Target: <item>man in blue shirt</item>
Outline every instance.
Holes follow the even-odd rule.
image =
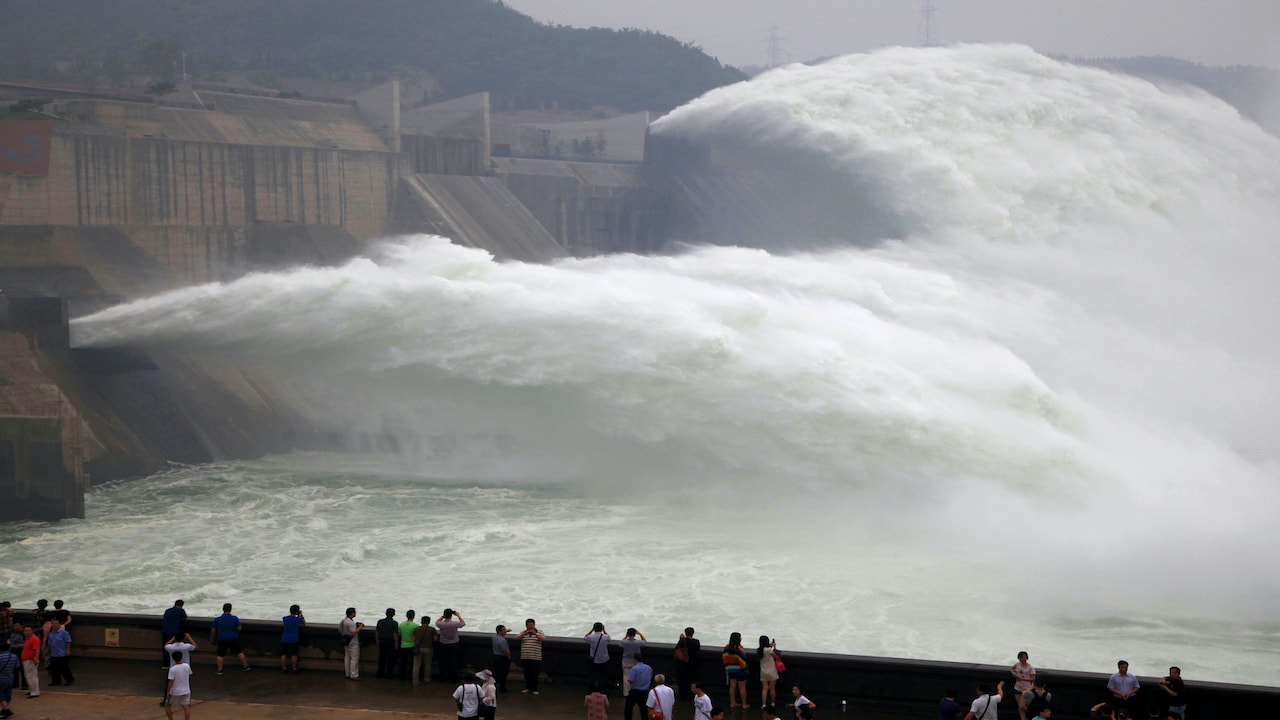
[[[289,672],[290,666],[287,661],[291,659],[292,671],[297,673],[301,629],[305,626],[305,619],[299,605],[295,604],[290,606],[289,615],[282,617],[282,629],[280,659],[282,672]]]
[[[164,611],[160,630],[162,646],[175,636],[180,637],[185,634],[185,623],[187,616],[182,599],[178,599],[171,608]],[[171,664],[170,653],[165,652],[162,661],[162,668],[167,671]]]
[[[224,658],[229,652],[236,655],[241,661],[243,671],[251,670],[238,635],[241,628],[239,618],[231,613],[232,603],[224,603],[222,615],[215,617],[211,624],[210,637],[211,642],[216,641],[216,659],[217,667],[216,674],[223,675]]]
[[[8,718],[14,714],[9,708],[13,687],[13,683],[21,663],[19,656],[11,652],[7,636],[0,643],[0,718]]]
[[[646,708],[647,696],[651,686],[653,675],[653,670],[639,654],[635,656],[636,663],[629,672],[630,688],[624,706],[624,715],[627,720],[631,720],[632,714],[632,709],[638,705],[641,709]],[[642,719],[647,716],[647,710],[642,710]]]
[[[961,708],[956,699],[959,691],[953,688],[947,688],[945,697],[939,701],[939,720],[958,720],[961,714]]]
[[[497,688],[497,692],[505,693],[508,673],[511,665],[511,653],[506,636],[508,629],[505,625],[496,625],[495,633],[491,638],[491,646],[493,674]]]
[[[59,620],[55,619],[51,621],[50,630],[46,642],[50,659],[51,686],[66,685],[73,685],[74,679],[69,664],[69,653],[72,640],[69,634],[63,627]]]
[[[1140,685],[1137,676],[1128,673],[1129,664],[1124,659],[1117,662],[1118,671],[1110,676],[1107,686],[1107,689],[1112,696],[1109,701],[1114,709],[1129,708],[1132,703],[1132,699],[1140,689]]]

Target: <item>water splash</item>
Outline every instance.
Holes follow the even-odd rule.
[[[778,215],[799,234],[811,229],[790,198],[856,196],[855,213],[822,217],[820,246],[779,237],[775,248],[697,247],[663,257],[614,256],[536,266],[502,262],[436,238],[398,238],[346,266],[257,275],[135,302],[74,322],[78,345],[149,344],[233,355],[324,399],[348,425],[405,434],[416,475],[525,489],[527,481],[570,484],[602,507],[681,520],[704,562],[680,564],[673,594],[742,604],[714,622],[739,631],[776,611],[769,593],[753,589],[804,576],[802,625],[829,629],[831,614],[858,631],[860,651],[1002,662],[1022,646],[1051,648],[1064,666],[1102,670],[1112,661],[1071,629],[1146,618],[1206,639],[1170,648],[1144,630],[1122,633],[1156,667],[1175,652],[1202,677],[1252,666],[1214,649],[1222,621],[1263,622],[1280,596],[1276,581],[1254,564],[1280,550],[1270,515],[1280,499],[1273,429],[1280,420],[1280,334],[1268,314],[1278,306],[1280,143],[1214,99],[1049,60],[1022,47],[968,47],[886,51],[782,70],[709,94],[659,121],[654,132],[695,138],[756,173],[778,167]],[[746,576],[714,570],[733,597],[685,592],[721,562],[754,567]],[[968,627],[1000,621],[979,639],[929,617],[964,617]],[[540,545],[563,578],[574,574],[571,553]],[[640,578],[689,546],[678,544],[630,571]],[[570,599],[574,607],[622,603],[603,591]],[[378,563],[378,541],[338,564]],[[898,230],[866,244],[859,223]],[[635,599],[657,624],[664,597]],[[809,630],[811,649],[848,650]],[[563,539],[615,532],[587,524]],[[1279,648],[1254,638],[1255,660]],[[847,226],[849,243],[829,233]]]

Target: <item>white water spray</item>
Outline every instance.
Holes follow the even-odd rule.
[[[668,257],[605,256],[547,266],[512,264],[433,238],[402,238],[342,267],[256,275],[226,284],[186,289],[105,311],[74,323],[79,345],[165,344],[286,370],[299,385],[328,393],[349,423],[423,438],[415,473],[522,487],[520,479],[577,483],[602,504],[585,529],[622,554],[638,543],[639,565],[601,558],[585,570],[562,548],[533,543],[550,554],[534,574],[585,580],[582,598],[529,598],[569,618],[602,604],[627,609],[652,626],[681,628],[689,612],[718,628],[751,635],[782,603],[800,627],[758,630],[795,638],[804,648],[1003,662],[1024,646],[1049,666],[1104,669],[1120,654],[1150,666],[1176,662],[1200,676],[1271,683],[1257,674],[1260,658],[1274,657],[1275,628],[1265,625],[1280,591],[1256,562],[1280,552],[1280,535],[1269,520],[1280,499],[1273,429],[1280,422],[1280,332],[1268,316],[1280,303],[1280,143],[1217,101],[1199,94],[1172,94],[1139,80],[1051,61],[1020,47],[900,48],[811,67],[792,66],[710,94],[662,119],[653,130],[711,144],[744,168],[774,167],[794,197],[848,193],[854,213],[823,217],[821,239],[805,253],[739,247],[698,247]],[[902,229],[878,242],[841,245],[830,228],[848,225],[851,239],[859,224]],[[656,571],[667,575],[672,597],[618,598]],[[676,542],[626,533],[643,520],[689,535]],[[831,645],[830,627],[848,628],[858,646]],[[1234,636],[1237,655],[1217,649],[1217,639]]]

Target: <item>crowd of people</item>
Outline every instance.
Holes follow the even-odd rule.
[[[453,693],[460,718],[493,720],[499,694],[507,692],[507,680],[513,661],[519,661],[523,677],[522,693],[539,696],[544,635],[533,618],[526,619],[524,629],[513,635],[505,625],[497,625],[490,639],[491,661],[485,670],[463,674],[459,631],[467,625],[460,612],[448,607],[433,622],[408,609],[400,621],[395,608],[388,608],[373,629],[374,646],[378,654],[377,677],[424,684],[434,679],[458,685]],[[684,628],[673,653],[676,668],[675,687],[670,687],[664,674],[656,674],[644,658],[645,634],[632,627],[616,643],[599,621],[584,636],[592,663],[584,705],[589,719],[607,717],[610,691],[620,687],[626,717],[631,720],[637,707],[642,708],[642,720],[671,720],[677,699],[693,704],[695,720],[720,720],[726,711],[713,705],[697,676],[703,659],[701,642],[692,627]],[[39,601],[28,626],[19,623],[8,601],[0,605],[0,641],[12,637],[7,645],[0,644],[0,718],[11,717],[8,689],[21,685],[32,699],[40,696],[40,665],[49,670],[52,686],[74,683],[69,662],[71,614],[58,599],[50,611],[46,600]],[[187,720],[191,719],[191,655],[200,645],[188,630],[185,602],[180,599],[164,612],[159,626],[165,682],[161,704],[170,719],[179,707]],[[240,636],[243,627],[230,602],[210,622],[209,640],[215,652],[216,674],[223,675],[228,656],[237,659],[243,672],[252,670]],[[730,708],[750,708],[746,693],[748,654],[741,644],[741,633],[733,633],[720,655],[731,689]],[[775,717],[776,686],[783,664],[775,642],[763,635],[755,654],[760,664],[761,706],[766,718]],[[279,662],[282,674],[299,671],[300,636],[307,623],[301,608],[294,604],[280,621]],[[360,682],[361,632],[365,626],[352,606],[338,624],[345,678]],[[797,687],[791,688],[796,717],[806,720],[815,706]],[[621,677],[611,677],[610,647],[621,647]],[[7,652],[21,643],[21,658]]]
[[[459,683],[453,693],[460,718],[494,718],[499,694],[507,692],[509,671],[516,660],[522,669],[524,694],[539,695],[544,635],[533,618],[526,619],[522,630],[514,635],[506,625],[497,624],[490,639],[489,667],[476,673],[461,674],[460,631],[467,623],[458,611],[447,607],[435,621],[418,622],[415,610],[407,610],[403,621],[396,620],[397,609],[389,607],[374,628],[374,645],[378,653],[377,677],[423,684],[431,682],[433,660],[441,682]],[[693,703],[695,720],[710,720],[724,715],[724,710],[714,706],[697,679],[702,649],[693,627],[684,628],[673,653],[676,669],[675,688],[670,687],[664,674],[655,674],[644,658],[645,635],[635,628],[628,628],[616,645],[621,649],[621,678],[612,678],[610,649],[615,643],[602,622],[596,622],[584,636],[591,665],[584,706],[590,719],[607,717],[610,690],[619,686],[625,699],[624,715],[631,720],[637,707],[643,708],[649,720],[671,720],[677,698]],[[782,661],[773,640],[762,635],[756,656],[761,663],[761,706],[771,711]],[[359,633],[365,626],[356,620],[357,608],[349,608],[338,630],[345,649],[344,673],[348,680],[359,681],[360,651]],[[735,688],[744,687],[748,653],[741,647],[741,635],[735,632],[721,654],[727,677],[734,678]],[[807,720],[816,705],[793,686],[796,717]],[[744,688],[735,702],[732,694],[730,708],[749,708]],[[281,665],[284,670],[292,647],[282,636]]]
[[[378,657],[376,677],[425,684],[435,679],[457,685],[453,693],[461,720],[493,720],[513,662],[518,660],[523,672],[523,694],[539,695],[544,634],[530,617],[521,631],[513,635],[505,625],[497,624],[491,637],[488,668],[463,674],[460,630],[468,625],[460,613],[448,607],[433,621],[409,609],[401,622],[395,608],[387,608],[372,632]],[[695,720],[723,719],[725,709],[715,706],[702,685],[698,670],[713,658],[703,656],[702,643],[691,626],[684,629],[673,650],[675,687],[645,661],[646,636],[632,626],[617,642],[599,621],[583,636],[591,665],[584,705],[589,720],[607,718],[610,692],[620,688],[625,719],[632,720],[636,708],[641,708],[641,720],[670,720],[677,701],[692,703]],[[40,599],[27,624],[20,623],[8,600],[0,604],[0,719],[13,716],[10,704],[13,688],[26,689],[28,698],[40,698],[40,669],[48,671],[51,686],[73,684],[70,660],[72,614],[56,599],[51,610],[47,600]],[[759,682],[760,706],[765,720],[777,718],[777,684],[787,667],[774,639],[761,635],[752,654],[743,646],[741,633],[733,632],[719,653],[731,709],[749,709],[748,680]],[[1186,720],[1186,692],[1179,667],[1171,667],[1158,684],[1159,696],[1146,695],[1146,715],[1142,716],[1141,684],[1122,659],[1107,682],[1104,699],[1091,707],[1091,720]],[[190,654],[199,646],[188,630],[183,599],[163,613],[160,630],[166,680],[161,704],[171,719],[176,706],[191,720]],[[1020,720],[1053,717],[1054,696],[1023,650],[1009,669],[1013,679],[1012,695]],[[241,623],[228,602],[210,624],[209,640],[216,653],[216,674],[223,675],[228,655],[237,659],[243,672],[251,669],[240,638]],[[279,649],[280,673],[298,672],[300,639],[307,620],[296,603],[281,619]],[[344,653],[344,675],[350,681],[360,681],[361,632],[365,626],[352,606],[337,626]],[[994,687],[982,683],[962,720],[995,720],[1001,703],[1007,699],[1005,680]],[[788,701],[796,720],[809,720],[817,705],[794,683]],[[961,720],[963,711],[952,688],[939,703],[939,720]],[[621,676],[612,668],[610,647],[621,649]]]
[[[72,613],[66,609],[62,600],[55,600],[51,610],[47,599],[40,599],[31,614],[31,621],[26,624],[17,621],[17,615],[9,601],[0,602],[0,718],[12,717],[14,713],[10,707],[14,688],[25,690],[27,698],[39,698],[41,694],[40,669],[45,669],[49,674],[51,686],[70,685],[74,682],[70,661],[71,637],[67,629],[73,621]]]
[[[1186,691],[1179,667],[1173,666],[1157,685],[1162,695],[1148,698],[1144,716],[1137,715],[1142,704],[1139,695],[1141,688],[1138,678],[1129,672],[1129,663],[1121,659],[1117,664],[1117,672],[1110,675],[1103,700],[1090,707],[1090,720],[1186,720]],[[1013,694],[1020,720],[1052,717],[1054,701],[1045,681],[1030,663],[1028,652],[1022,651],[1017,654],[1017,661],[1009,668],[1014,680]],[[1006,698],[1004,680],[996,684],[994,694],[987,683],[976,686],[976,696],[962,720],[996,720],[1000,703]],[[962,709],[957,699],[957,689],[948,689],[939,706],[939,720],[960,720]]]

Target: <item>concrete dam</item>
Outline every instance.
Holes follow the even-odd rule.
[[[83,517],[83,494],[91,484],[151,474],[173,463],[193,464],[305,448],[380,447],[388,438],[354,438],[325,423],[307,403],[233,362],[155,348],[80,349],[70,345],[68,320],[129,300],[194,284],[232,280],[252,271],[343,263],[383,236],[422,233],[443,236],[462,246],[484,249],[500,260],[534,262],[618,252],[647,252],[681,236],[744,191],[707,178],[704,155],[647,139],[648,114],[543,127],[494,122],[486,94],[406,110],[394,81],[347,100],[282,99],[186,86],[172,98],[123,100],[0,84],[0,100],[38,102],[37,117],[0,123],[0,277],[0,519]],[[608,151],[586,160],[556,159],[567,140],[578,136],[608,138]]]

